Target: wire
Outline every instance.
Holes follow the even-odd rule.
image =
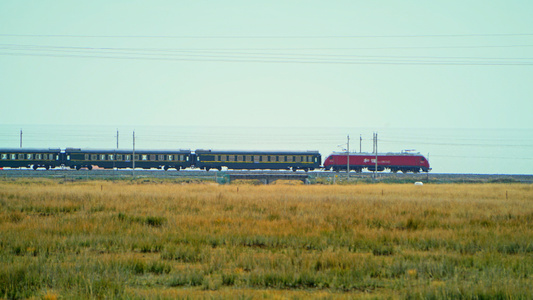
[[[492,157],[484,156],[468,156],[448,155],[444,155],[432,154],[431,157],[437,157],[454,158],[458,158],[477,159],[494,159],[513,160],[533,160],[533,158],[531,157],[498,157],[490,156]]]
[[[470,147],[474,146],[479,147],[533,147],[533,145],[531,144],[484,144],[468,143],[464,143],[434,142],[425,142],[417,141],[413,143],[427,145],[449,146],[459,146]],[[382,142],[389,143],[397,143],[404,142],[405,144],[405,140],[381,140]]]
[[[489,33],[487,34],[448,34],[436,35],[438,34],[428,35],[344,35],[306,36],[302,35],[292,36],[207,36],[194,36],[172,35],[70,35],[48,34],[0,34],[0,37],[21,37],[44,38],[118,38],[141,39],[360,39],[369,38],[373,39],[378,38],[457,38],[486,37],[506,37],[529,36],[533,36],[533,33],[503,33],[499,34],[495,33]]]
[[[533,58],[485,57],[445,57],[423,56],[372,56],[337,54],[282,53],[248,52],[234,52],[207,50],[196,51],[185,49],[124,48],[102,47],[45,46],[41,45],[13,44],[0,44],[0,55],[21,56],[36,56],[66,58],[89,58],[112,59],[146,60],[183,61],[226,62],[286,63],[343,64],[400,64],[425,65],[533,65]]]
[[[497,47],[516,48],[533,47],[528,43],[511,45],[486,45],[402,46],[361,47],[343,48],[312,48],[308,47],[290,48],[182,48],[173,49],[98,47],[50,46],[29,44],[0,44],[0,55],[9,56],[33,56],[67,58],[88,58],[111,59],[144,60],[219,62],[246,63],[294,63],[317,64],[372,64],[395,65],[502,65],[525,66],[533,65],[533,57],[490,57],[468,56],[399,56],[357,55],[341,53],[337,51],[408,49],[440,49],[493,48]],[[386,39],[439,38],[468,38],[469,43],[473,38],[506,37],[532,37],[533,33],[490,33],[486,34],[402,35],[340,35],[318,36],[196,36],[156,35],[75,35],[9,34],[0,34],[0,38],[16,37],[31,38],[116,38],[139,39],[153,38],[160,39],[306,39],[349,39],[382,38]],[[328,51],[328,53],[316,53],[316,51]],[[294,51],[304,51],[308,53],[295,53]]]
[[[276,59],[260,58],[226,58],[219,56],[195,56],[198,58],[190,58],[155,56],[151,57],[133,56],[78,55],[54,54],[15,53],[11,52],[0,53],[5,56],[32,56],[45,57],[68,58],[94,58],[105,59],[128,60],[143,60],[166,61],[212,62],[255,63],[289,63],[312,64],[341,64],[352,65],[356,64],[365,65],[444,65],[497,66],[532,66],[533,62],[511,62],[505,61],[501,62],[457,61],[439,61],[405,60],[387,60],[371,59],[349,60],[336,60],[291,58]]]
[[[255,56],[262,55],[267,57],[272,56],[276,58],[279,56],[301,56],[313,58],[332,58],[330,57],[339,58],[376,58],[399,59],[454,59],[493,60],[533,60],[533,57],[525,58],[479,57],[458,57],[412,56],[389,56],[332,54],[286,53],[250,52],[241,52],[245,50],[230,50],[236,52],[228,52],[229,50],[197,49],[168,49],[146,48],[125,48],[103,47],[81,47],[59,46],[30,45],[12,44],[0,44],[0,50],[3,47],[10,50],[33,51],[48,51],[80,53],[85,53],[124,54],[151,55],[159,55],[163,54],[171,56],[177,53],[194,53],[193,55],[187,54],[178,54],[185,56],[193,56],[218,57],[204,54],[234,55],[244,55]],[[219,56],[221,57],[232,57],[234,56]],[[269,49],[263,49],[264,52]]]

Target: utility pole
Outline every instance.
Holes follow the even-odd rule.
[[[377,179],[377,173],[376,173],[378,169],[378,135],[376,131],[375,136],[375,174],[375,179]]]
[[[22,140],[23,132],[21,128],[20,133],[20,148],[22,148]]]
[[[134,177],[135,173],[134,174],[135,166],[135,131],[133,131],[133,147],[132,164],[132,174]]]
[[[362,136],[360,133],[360,153],[362,153]]]
[[[426,180],[429,184],[429,170],[427,170],[426,175]],[[429,153],[428,151],[427,160],[428,162],[429,160]]]
[[[372,153],[375,153],[375,132],[373,132],[373,148]],[[372,174],[372,177],[374,180],[375,176],[375,169]]]
[[[117,140],[116,139],[117,147],[117,151],[119,148],[119,132],[117,128],[117,132],[116,136]]]
[[[373,148],[372,153],[375,153],[376,152],[375,145],[375,131],[373,134]]]
[[[348,134],[347,139],[347,180],[349,180],[350,164],[350,160],[349,151],[350,139]]]

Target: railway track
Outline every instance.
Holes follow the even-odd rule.
[[[169,179],[190,178],[216,181],[220,178],[227,175],[250,175],[259,176],[263,175],[271,177],[274,175],[283,175],[284,178],[290,178],[291,174],[302,176],[300,175],[307,174],[310,179],[329,180],[346,180],[346,172],[314,171],[306,173],[301,171],[295,172],[282,170],[262,171],[247,171],[231,170],[219,172],[219,171],[188,170],[180,171],[170,170],[166,171],[153,169],[149,170],[136,169],[135,171],[128,169],[113,170],[109,169],[93,170],[81,170],[61,169],[60,168],[48,170],[40,169],[36,170],[28,169],[4,169],[0,170],[0,178],[53,178],[71,180],[122,179],[143,178],[165,178]],[[503,182],[533,183],[533,175],[471,174],[447,174],[429,173],[409,174],[397,173],[380,172],[376,174],[378,180],[392,181],[390,180],[407,181],[412,180],[421,181],[444,182]],[[353,180],[360,180],[371,179],[374,174],[370,172],[356,173],[352,172],[349,177]]]

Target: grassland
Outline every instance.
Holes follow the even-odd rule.
[[[190,297],[213,298],[400,298],[529,299],[532,292],[533,280],[533,186],[521,184],[424,185],[398,184],[318,185],[245,185],[187,184],[96,181],[70,182],[19,179],[0,181],[0,298],[186,298]]]

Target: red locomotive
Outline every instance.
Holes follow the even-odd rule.
[[[406,152],[400,153],[381,153],[377,155],[377,171],[383,171],[387,169],[394,173],[400,171],[404,173],[410,172],[417,173],[421,171],[424,172],[429,172],[431,169],[428,161],[423,155]],[[362,172],[363,168],[369,171],[376,171],[376,153],[349,153],[349,169],[358,172]],[[342,170],[346,171],[348,162],[348,157],[347,153],[333,153],[324,160],[324,166],[325,170],[341,171]]]

